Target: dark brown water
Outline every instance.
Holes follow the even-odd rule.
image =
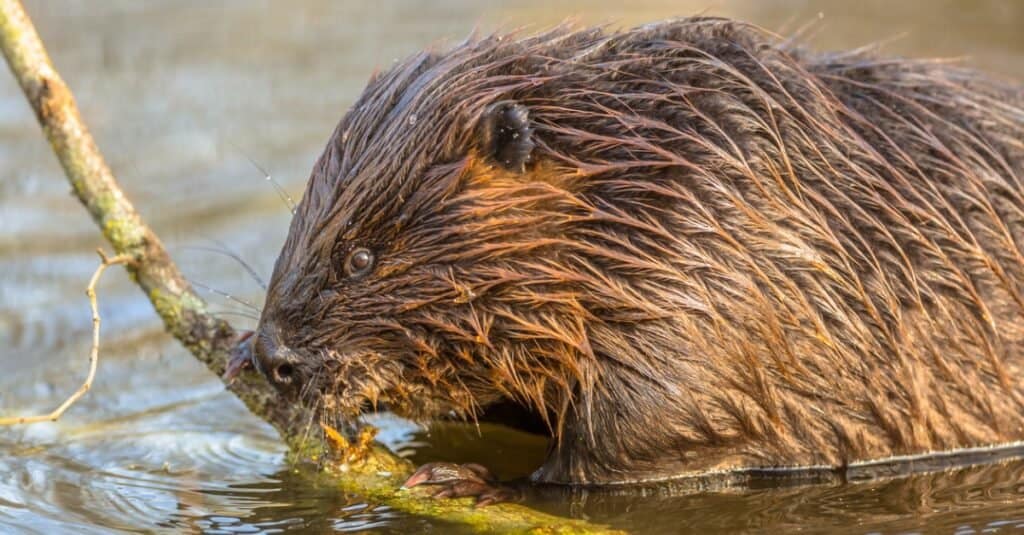
[[[26,4],[123,186],[192,279],[259,303],[260,288],[231,260],[197,248],[224,242],[266,276],[284,237],[290,213],[247,158],[257,160],[297,199],[314,160],[334,125],[374,70],[431,43],[459,40],[474,28],[542,27],[568,17],[626,25],[700,12],[740,17],[785,34],[813,21],[812,43],[823,49],[849,48],[892,39],[885,49],[893,54],[954,57],[1001,76],[1024,81],[1024,1],[684,1],[483,3],[471,0],[377,2],[167,2],[40,0]],[[112,270],[100,287],[104,328],[103,355],[95,388],[58,423],[0,430],[0,532],[38,533],[331,531],[444,532],[451,528],[408,517],[287,473],[282,460],[283,448],[273,431],[252,416],[162,330],[149,304],[123,274]],[[75,200],[11,76],[0,70],[0,413],[46,411],[77,387],[85,371],[91,321],[83,289],[96,264],[97,230]],[[842,486],[769,489],[672,497],[552,496],[533,505],[645,533],[736,531],[948,532],[962,533],[1024,530],[1024,462],[894,481]],[[425,432],[386,415],[381,421],[386,442],[418,459],[480,460],[511,476],[529,472],[543,453],[539,440],[498,429],[449,428]],[[251,324],[244,306],[211,295],[211,302],[243,327]]]

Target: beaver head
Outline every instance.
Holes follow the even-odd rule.
[[[274,270],[253,348],[257,366],[280,390],[349,415],[381,402],[397,413],[419,420],[448,412],[469,417],[502,395],[546,409],[557,392],[567,392],[583,367],[566,352],[589,352],[581,325],[589,313],[575,296],[574,281],[583,275],[570,272],[563,241],[579,202],[560,176],[569,170],[535,158],[536,133],[531,106],[539,106],[536,89],[545,81],[543,60],[534,57],[544,39],[511,43],[495,38],[465,44],[444,55],[420,54],[375,78],[341,122],[316,165]],[[597,33],[576,37],[596,42]]]

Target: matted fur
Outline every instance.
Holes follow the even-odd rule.
[[[940,62],[878,59],[866,54],[815,55],[791,48],[761,29],[722,19],[694,17],[620,32],[562,27],[534,37],[495,36],[467,41],[446,52],[417,54],[374,79],[337,128],[313,172],[275,268],[260,326],[260,343],[289,354],[307,380],[302,395],[346,415],[378,402],[417,420],[451,412],[470,419],[497,399],[512,399],[543,414],[556,437],[549,459],[534,477],[548,482],[617,483],[744,467],[841,466],[856,461],[1024,439],[1024,287],[1024,189],[1024,94]],[[525,174],[508,171],[479,152],[481,115],[497,101],[513,101],[527,108],[536,146]],[[378,264],[365,278],[346,278],[341,264],[356,246],[373,250]]]

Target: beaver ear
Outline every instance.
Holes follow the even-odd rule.
[[[500,101],[489,106],[482,119],[480,129],[482,151],[497,163],[511,171],[519,173],[525,172],[526,165],[530,162],[535,144],[532,138],[533,131],[530,126],[528,109],[523,105],[510,101]]]

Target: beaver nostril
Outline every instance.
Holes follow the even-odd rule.
[[[275,380],[281,383],[287,383],[291,382],[294,371],[294,367],[289,363],[280,363],[274,370]]]

